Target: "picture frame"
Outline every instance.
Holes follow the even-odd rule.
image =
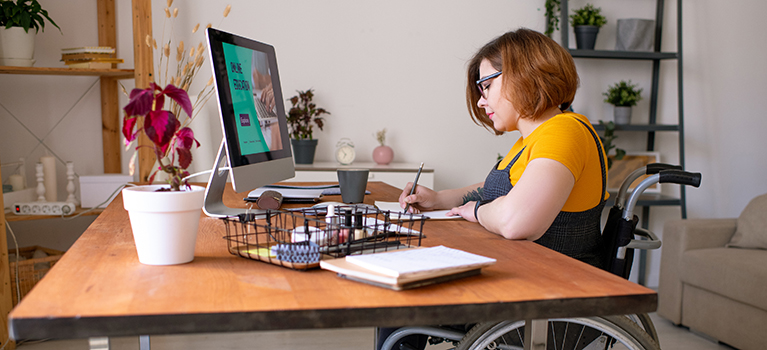
[[[648,164],[660,162],[660,152],[633,152],[627,151],[624,157],[620,160],[614,159],[614,155],[610,155],[609,158],[612,159],[612,165],[608,171],[607,189],[611,192],[618,192],[622,183],[633,171]],[[656,183],[646,189],[644,193],[661,193],[660,184]],[[643,175],[632,183],[629,189],[633,189],[649,175]]]

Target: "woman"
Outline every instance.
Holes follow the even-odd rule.
[[[469,63],[466,97],[473,122],[500,134],[517,130],[521,135],[504,159],[494,167],[484,182],[458,189],[435,191],[418,185],[413,195],[409,195],[412,183],[408,184],[398,199],[402,208],[411,203],[410,211],[451,209],[448,215],[459,215],[467,220],[479,223],[489,231],[510,239],[528,239],[592,265],[600,266],[601,215],[607,193],[605,189],[606,179],[605,156],[600,140],[586,117],[570,112],[563,112],[571,106],[579,81],[573,60],[567,51],[548,37],[528,29],[521,29],[502,35],[481,48]]]

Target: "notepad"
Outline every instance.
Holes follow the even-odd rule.
[[[486,257],[443,246],[438,246],[429,248],[402,250],[382,253],[346,256],[346,261],[373,271],[392,277],[402,277],[431,274],[438,271],[454,269],[478,268],[494,264],[497,260]]]
[[[485,257],[442,246],[429,248],[421,248],[417,247],[373,254],[346,256],[348,257],[320,261],[320,267],[337,273],[339,277],[355,281],[395,290],[404,290],[481,274],[481,268],[494,264],[495,259]]]
[[[421,212],[420,214],[428,217],[431,219],[461,219],[462,217],[458,215],[454,216],[447,216],[447,213],[451,210],[438,210],[436,211],[431,211]],[[403,208],[400,207],[399,202],[394,202],[376,201],[375,204],[380,210],[390,211],[397,212],[402,212]]]

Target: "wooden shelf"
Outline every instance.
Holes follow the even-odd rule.
[[[22,67],[0,66],[0,74],[36,75],[50,75],[73,76],[95,76],[110,77],[118,79],[134,79],[134,69],[85,69],[77,68],[55,67]]]
[[[678,58],[678,54],[673,52],[654,52],[632,51],[595,50],[587,50],[569,49],[570,54],[574,57],[585,58],[598,58],[617,59],[640,60],[653,60],[674,59]]]
[[[5,218],[7,222],[27,221],[34,220],[50,219],[57,218],[62,218],[62,215],[17,215],[12,212],[8,212],[10,213],[6,213]],[[103,208],[97,208],[82,215],[86,216],[90,216],[97,215],[101,214],[104,210]],[[63,217],[65,218],[80,214],[90,210],[90,208],[86,209],[77,207],[73,215]]]

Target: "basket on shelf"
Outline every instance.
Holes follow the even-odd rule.
[[[330,219],[326,214],[326,208],[306,208],[293,211],[270,210],[263,214],[256,215],[248,213],[222,219],[224,223],[229,252],[234,255],[298,270],[305,270],[319,267],[319,261],[323,259],[338,258],[348,255],[372,253],[411,247],[420,246],[423,235],[423,224],[428,217],[422,215],[398,212],[382,211],[373,207],[349,205],[336,207],[336,215]]]
[[[19,248],[19,256],[25,258],[25,260],[21,260],[17,263],[15,258],[11,257],[9,259],[10,276],[13,305],[16,306],[21,298],[23,298],[62,256],[64,252],[39,246],[32,246]],[[33,258],[36,250],[44,251],[48,256],[39,258]],[[16,255],[16,249],[9,249],[9,255]],[[17,273],[17,266],[18,268],[18,276]],[[18,294],[17,291],[17,284],[18,286]]]

